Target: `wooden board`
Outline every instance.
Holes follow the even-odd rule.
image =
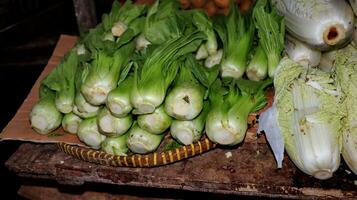
[[[344,163],[330,180],[322,181],[318,180],[299,171],[286,156],[282,169],[276,169],[275,161],[267,144],[259,142],[260,138],[254,142],[247,143],[231,149],[216,149],[196,157],[169,165],[153,168],[141,168],[111,167],[90,163],[77,159],[62,152],[54,144],[23,144],[11,157],[5,164],[9,169],[22,177],[39,179],[54,180],[61,184],[70,185],[75,191],[89,184],[95,185],[91,190],[101,187],[108,188],[107,192],[114,192],[109,189],[117,186],[122,187],[132,186],[150,188],[167,189],[233,195],[244,195],[248,196],[295,199],[357,199],[357,187],[354,183],[356,176],[347,172],[347,168]]]

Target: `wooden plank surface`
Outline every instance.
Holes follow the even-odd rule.
[[[274,197],[305,199],[315,198],[319,199],[336,198],[357,199],[357,188],[354,182],[357,177],[347,172],[347,168],[343,163],[332,179],[320,181],[304,174],[298,170],[286,156],[285,161],[282,169],[276,169],[274,158],[267,144],[259,142],[260,138],[255,142],[245,143],[237,148],[229,149],[217,149],[196,157],[166,166],[151,168],[117,168],[89,163],[74,158],[62,152],[54,144],[23,144],[11,157],[5,164],[12,171],[23,177],[55,180],[61,184],[74,185],[81,185],[85,183],[100,183],[131,186],[149,187],[167,189],[165,188],[191,191],[266,197]],[[226,156],[231,153],[231,156]]]
[[[55,187],[47,186],[22,185],[18,191],[18,194],[22,197],[33,200],[48,200],[52,199],[61,200],[78,200],[82,199],[89,200],[99,200],[97,199],[104,200],[142,200],[143,196],[140,194],[133,195],[121,194],[112,194],[104,192],[92,191],[86,191],[72,192],[72,193],[61,190]],[[162,200],[162,198],[156,197],[145,197],[145,200]],[[168,197],[164,199],[169,200]]]

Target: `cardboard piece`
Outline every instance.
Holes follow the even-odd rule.
[[[44,78],[47,74],[57,66],[64,55],[68,51],[73,48],[79,37],[66,35],[61,35],[59,40],[51,57],[48,63],[39,77],[32,88],[29,94],[15,115],[0,134],[0,140],[12,140],[29,141],[39,143],[54,143],[63,142],[76,145],[83,146],[87,146],[80,141],[76,135],[64,132],[62,128],[60,128],[47,135],[42,135],[36,132],[31,128],[29,119],[29,115],[33,106],[38,100],[38,96],[40,83]]]

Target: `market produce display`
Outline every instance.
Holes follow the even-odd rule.
[[[355,66],[357,52],[354,41],[355,31],[354,1],[296,1],[290,0],[276,1],[260,0],[247,2],[243,1],[184,1],[165,1],[156,1],[151,5],[134,4],[130,0],[122,4],[114,0],[111,12],[103,15],[101,23],[87,33],[83,34],[74,48],[64,56],[60,63],[41,83],[39,100],[30,113],[30,124],[39,134],[48,134],[61,126],[67,132],[75,135],[92,149],[79,151],[90,155],[98,150],[110,154],[115,166],[143,166],[145,161],[148,167],[171,163],[208,150],[218,145],[233,146],[243,142],[248,128],[248,114],[261,110],[267,103],[265,88],[274,86],[275,93],[273,107],[263,114],[259,122],[259,129],[283,139],[269,142],[275,154],[285,149],[290,158],[301,171],[318,179],[330,178],[340,165],[341,154],[352,171],[357,173],[357,152],[354,120]],[[156,151],[168,133],[173,140],[174,146],[191,145],[190,149],[176,149],[175,160],[170,150],[157,157]],[[73,152],[70,146],[60,145],[61,149],[76,156],[79,152]],[[86,158],[91,162],[95,157]],[[277,159],[279,167],[282,159]],[[124,158],[112,156],[129,156]]]

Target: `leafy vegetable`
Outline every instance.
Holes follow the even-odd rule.
[[[41,83],[45,85],[52,90],[56,91],[56,95],[55,102],[57,109],[63,113],[70,113],[72,110],[74,101],[75,91],[75,85],[74,81],[77,68],[78,64],[78,59],[76,51],[73,50],[67,53],[59,65],[48,75],[46,77]]]
[[[170,39],[177,38],[182,35],[182,28],[178,22],[177,16],[176,14],[179,6],[177,1],[163,1],[157,0],[149,9],[146,19],[144,33],[146,39],[151,43],[156,45],[161,44]]]
[[[286,150],[291,159],[300,170],[319,179],[325,179],[330,178],[339,166],[340,162],[341,122],[342,116],[340,110],[340,97],[335,80],[331,78],[331,74],[314,69],[308,69],[287,58],[283,58],[279,65],[274,81],[276,92],[274,100],[277,110],[277,120],[280,131],[283,136]]]
[[[187,145],[191,144],[199,140],[202,136],[205,125],[206,118],[209,112],[210,108],[209,103],[205,101],[204,106],[202,112],[195,118],[191,120],[183,120],[185,121],[177,120],[173,120],[170,129],[171,136],[177,140],[178,142],[182,144]]]
[[[269,84],[269,80],[262,82],[247,81],[242,80],[236,83],[241,89],[236,88],[234,82],[230,84],[229,90],[228,94],[225,94],[224,89],[217,80],[210,94],[209,98],[212,108],[209,112],[206,121],[206,133],[211,141],[224,145],[235,145],[243,141],[247,128],[247,119],[249,114],[264,107],[266,101],[263,89]],[[255,85],[254,88],[250,86]]]
[[[132,42],[124,46],[123,46],[115,52],[113,56],[109,55],[103,51],[99,51],[95,52],[93,61],[87,77],[81,86],[81,91],[83,95],[88,102],[93,105],[100,105],[105,103],[108,94],[112,89],[116,88],[119,78],[121,72],[125,65],[129,62],[130,58],[134,51],[134,43]]]
[[[126,144],[128,134],[124,134],[124,135],[113,137],[107,137],[101,144],[101,150],[105,151],[107,153],[114,154],[112,155],[126,156],[129,150]]]
[[[221,64],[221,73],[222,77],[228,77],[238,79],[242,77],[245,71],[247,63],[248,55],[250,51],[252,45],[254,34],[255,29],[252,21],[249,16],[243,16],[239,11],[236,5],[232,1],[230,5],[230,11],[228,16],[221,21],[217,20],[220,23],[216,23],[216,29],[223,43],[224,50],[222,59]]]
[[[167,89],[176,76],[178,65],[171,63],[180,57],[196,50],[204,37],[202,33],[195,32],[184,36],[168,40],[153,51],[146,60],[140,71],[136,68],[134,76],[134,83],[131,95],[131,101],[135,109],[133,111],[134,114],[145,114],[154,112],[155,108],[161,105],[165,97]]]
[[[190,68],[195,68],[196,64],[193,56],[187,56],[186,60],[180,63],[180,68],[178,76],[174,83],[173,88],[168,94],[165,101],[165,110],[170,116],[180,120],[191,120],[195,118],[201,111],[203,106],[204,89],[195,78],[191,72]]]
[[[113,115],[117,117],[123,117],[129,114],[133,108],[133,107],[130,101],[130,95],[133,85],[134,81],[134,77],[132,76],[127,77],[122,83],[120,83],[118,87],[114,89],[109,93],[107,98],[106,105]]]
[[[357,86],[356,82],[357,78],[357,50],[351,44],[345,48],[337,51],[336,56],[335,65],[335,69],[337,81],[340,88],[342,92],[342,102],[339,110],[343,112],[342,129],[342,155],[347,164],[354,173],[357,174],[357,149],[356,144],[357,140],[356,127],[357,117],[356,119],[357,103]]]
[[[260,81],[266,78],[268,69],[267,58],[265,53],[261,45],[258,45],[250,62],[246,70],[247,77],[251,80],[256,81]]]
[[[159,135],[155,134],[152,134],[142,129],[136,124],[134,124],[132,128],[129,131],[129,135],[127,141],[127,145],[132,152],[137,153],[144,154],[152,152],[156,150],[164,137],[164,134]]]
[[[259,39],[260,44],[264,51],[267,57],[268,65],[268,74],[270,78],[274,77],[275,70],[281,58],[281,53],[284,47],[285,26],[285,22],[284,17],[279,17],[274,8],[270,9],[269,8],[266,0],[258,0],[254,8],[253,12],[253,16],[255,23],[256,28],[257,26]]]
[[[99,132],[97,124],[97,118],[95,117],[92,118],[84,119],[79,125],[77,134],[80,140],[90,147],[95,149],[99,149],[102,142],[105,140],[106,136],[103,135]]]
[[[293,36],[286,35],[285,40],[285,51],[289,57],[291,59],[296,62],[297,62],[303,66],[308,67],[316,67],[320,62],[321,56],[321,52],[317,50],[312,48],[304,43],[292,37]]]
[[[293,0],[273,0],[272,3],[281,15],[283,15],[286,21],[286,27],[288,32],[293,36],[303,42],[317,49],[324,51],[342,47],[351,40],[354,29],[354,22],[355,24],[354,14],[351,8],[346,1],[334,0],[316,0],[312,1],[300,0],[299,1]],[[261,20],[269,21],[267,17],[265,17]]]
[[[55,92],[54,92],[50,90],[46,87],[47,86],[41,85],[40,90],[40,99],[33,107],[30,113],[30,119],[31,127],[37,132],[41,134],[47,134],[56,129],[61,125],[62,118],[62,114],[57,109],[55,103]]]
[[[160,134],[162,133],[170,127],[172,120],[172,118],[166,113],[163,105],[157,108],[156,108],[154,112],[152,113],[147,114],[139,115],[137,119],[138,125],[143,129],[153,134]]]
[[[82,119],[78,116],[73,113],[67,113],[69,114],[65,114],[62,120],[62,126],[65,131],[70,133],[75,134],[77,133],[79,124],[82,122]]]
[[[99,130],[105,135],[108,136],[119,136],[124,134],[128,131],[131,126],[133,122],[132,115],[128,115],[124,117],[116,117],[111,114],[109,110],[105,107],[103,108],[102,108],[97,117],[98,121],[97,120]]]

